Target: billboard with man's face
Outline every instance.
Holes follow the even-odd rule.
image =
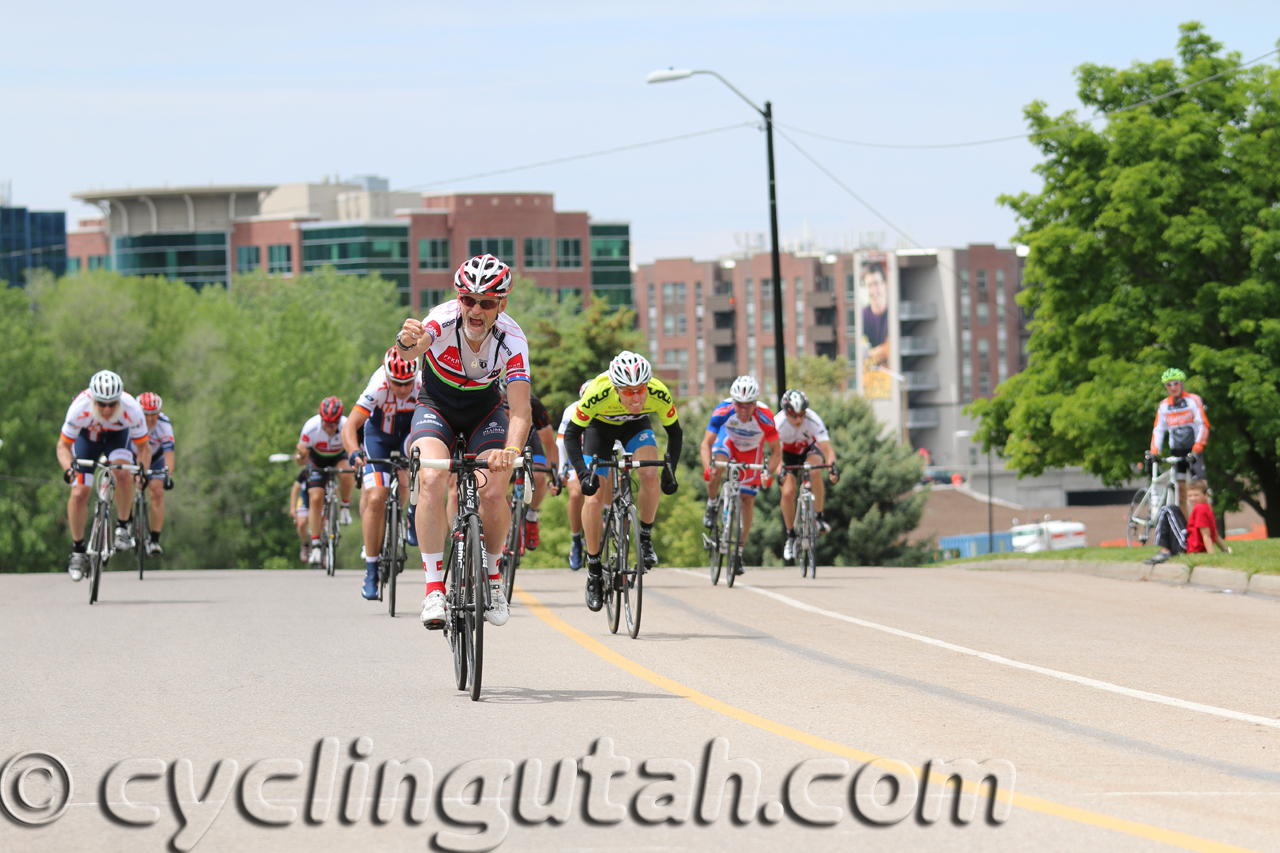
[[[862,259],[858,273],[859,343],[859,363],[861,392],[866,399],[880,400],[889,399],[892,393],[891,376],[878,368],[890,366],[890,322],[888,274],[886,258],[882,253],[868,253]]]

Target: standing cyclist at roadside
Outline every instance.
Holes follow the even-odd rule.
[[[383,365],[374,372],[366,388],[355,404],[341,431],[343,447],[353,468],[359,465],[361,459],[388,459],[393,450],[407,456],[407,442],[421,384],[417,374],[417,360],[407,361],[400,357],[396,347],[385,352]],[[362,466],[364,494],[362,513],[362,529],[366,559],[366,573],[361,594],[371,601],[378,597],[378,565],[385,529],[385,510],[392,469],[389,463],[367,463]],[[409,544],[417,544],[414,529],[414,508],[410,506],[407,531]],[[400,495],[408,497],[407,470],[400,470]]]
[[[77,459],[95,460],[105,453],[109,462],[134,463],[134,452],[129,449],[132,442],[143,471],[151,466],[151,454],[144,414],[136,399],[124,392],[121,378],[112,371],[102,370],[92,377],[88,388],[77,395],[68,410],[56,449],[56,455],[66,482],[72,485],[67,507],[68,528],[74,540],[68,571],[74,581],[81,581],[87,563],[84,530],[88,514],[88,499],[93,487],[93,468],[79,465]],[[128,550],[133,544],[128,528],[131,518],[134,478],[112,469],[109,474],[114,478],[117,521],[114,542],[115,550]]]
[[[165,492],[173,487],[174,454],[175,440],[171,424],[167,416],[161,413],[163,403],[161,397],[153,392],[145,392],[138,399],[146,423],[151,454],[151,464],[144,474],[144,481],[148,490],[151,506],[149,513],[150,530],[146,550],[147,556],[159,556],[163,554],[160,541],[165,519]]]
[[[827,429],[820,416],[810,408],[807,396],[800,389],[786,391],[782,399],[782,410],[774,419],[781,444],[783,467],[789,466],[830,464],[829,479],[834,484],[838,479],[835,454]],[[799,472],[785,471],[781,485],[781,507],[787,539],[784,548],[784,559],[795,558],[796,533],[794,529],[796,512],[796,497],[799,486]],[[819,532],[830,532],[830,526],[823,517],[825,489],[820,470],[812,470],[809,474]]]
[[[349,504],[354,485],[354,475],[349,462],[343,455],[343,446],[340,432],[347,420],[343,415],[343,402],[336,397],[330,396],[322,401],[318,414],[313,416],[304,424],[296,450],[295,460],[299,466],[307,467],[308,476],[307,487],[309,499],[309,527],[311,538],[309,561],[311,565],[320,565],[323,554],[320,545],[324,506],[324,489],[328,475],[323,468],[343,468],[343,474],[338,476],[341,500],[340,523],[346,525],[351,523]]]
[[[715,515],[719,508],[718,496],[723,474],[721,469],[713,465],[714,457],[749,464],[761,464],[766,445],[770,454],[770,474],[776,478],[781,470],[782,458],[779,452],[779,438],[772,411],[758,404],[759,386],[755,379],[747,374],[736,378],[730,389],[730,397],[717,406],[713,413],[700,448],[700,453],[704,468],[704,478],[708,483],[708,500],[704,520],[704,527],[713,527]],[[742,513],[741,534],[733,564],[735,574],[742,575],[742,550],[752,523],[755,496],[763,481],[761,470],[745,471],[740,481],[740,492],[742,496]]]
[[[1169,437],[1170,456],[1182,457],[1176,465],[1176,476],[1178,480],[1178,500],[1185,518],[1188,513],[1187,506],[1186,483],[1188,479],[1199,480],[1206,479],[1202,455],[1209,434],[1209,425],[1202,401],[1198,396],[1183,392],[1187,375],[1179,368],[1168,368],[1161,377],[1169,396],[1159,404],[1154,423],[1150,453],[1154,456],[1160,456],[1166,433]]]
[[[466,451],[488,461],[488,471],[477,476],[492,606],[484,612],[485,620],[498,627],[509,619],[509,608],[501,585],[500,562],[511,519],[506,497],[514,462],[523,450],[531,424],[529,357],[527,341],[519,325],[504,312],[512,283],[511,268],[493,255],[480,255],[465,261],[453,277],[457,300],[437,305],[424,320],[406,319],[396,341],[403,359],[423,357],[420,393],[410,435],[411,448],[418,449],[422,459],[449,460],[461,433]],[[426,596],[420,618],[427,629],[443,629],[445,622],[444,551],[449,519],[447,512],[450,471],[424,468],[419,471],[419,504],[416,523],[426,579]],[[506,369],[509,409],[504,409],[496,380]]]
[[[603,507],[613,500],[608,468],[593,468],[594,460],[612,458],[615,440],[639,460],[658,460],[658,450],[649,415],[656,412],[667,433],[668,447],[660,484],[656,466],[638,469],[640,483],[638,505],[641,556],[646,570],[659,563],[651,541],[659,500],[659,484],[663,494],[673,495],[678,487],[673,464],[679,457],[683,436],[671,393],[664,383],[653,377],[650,363],[641,355],[624,350],[612,360],[607,371],[588,383],[565,431],[566,454],[574,467],[584,499],[583,517],[588,569],[585,597],[588,608],[598,612],[603,604],[603,568],[600,560],[603,528]]]

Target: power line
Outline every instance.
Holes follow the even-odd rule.
[[[1253,59],[1166,93],[1084,119],[1061,123],[1041,130],[988,139],[954,143],[928,144],[897,144],[879,143],[838,138],[803,129],[792,125],[775,124],[803,134],[828,141],[861,147],[886,149],[929,150],[972,147],[1030,138],[1048,134],[1061,129],[1078,126],[1082,122],[1092,122],[1136,109],[1188,91],[1213,80],[1249,67],[1280,51],[1278,48]]]
[[[638,143],[518,166],[501,169],[406,187],[399,191],[418,190],[458,183],[493,176],[623,152],[742,128],[758,126],[758,122],[744,122],[737,124]]]

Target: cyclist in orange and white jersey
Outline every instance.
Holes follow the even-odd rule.
[[[144,473],[144,481],[149,492],[151,507],[149,513],[150,530],[146,550],[147,556],[159,556],[163,554],[160,541],[165,519],[165,491],[172,489],[173,481],[175,437],[169,418],[161,412],[163,402],[161,397],[152,391],[139,395],[138,401],[144,415],[152,457],[151,465]]]
[[[1186,482],[1188,478],[1192,480],[1206,479],[1202,454],[1208,438],[1209,424],[1202,401],[1197,395],[1184,393],[1186,374],[1178,368],[1169,368],[1161,377],[1169,396],[1158,405],[1150,450],[1152,456],[1160,456],[1166,435],[1168,437],[1171,456],[1183,457],[1177,466],[1179,504],[1186,516]]]

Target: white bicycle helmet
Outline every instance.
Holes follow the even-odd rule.
[[[99,403],[111,403],[119,400],[123,392],[123,384],[121,378],[115,373],[109,370],[101,370],[91,378],[88,389],[93,400]]]
[[[652,377],[652,369],[648,360],[639,354],[629,351],[623,351],[613,358],[609,366],[608,375],[611,382],[615,387],[623,387],[647,385]]]
[[[759,385],[751,375],[741,375],[734,381],[730,389],[730,398],[736,403],[749,403],[756,402],[759,397]]]
[[[456,272],[454,280],[455,290],[460,294],[505,296],[510,292],[513,282],[511,268],[498,258],[489,253],[471,258],[463,263]]]
[[[804,414],[807,410],[809,403],[808,399],[804,392],[798,389],[791,389],[784,394],[782,400],[782,406],[785,412],[796,414]]]

